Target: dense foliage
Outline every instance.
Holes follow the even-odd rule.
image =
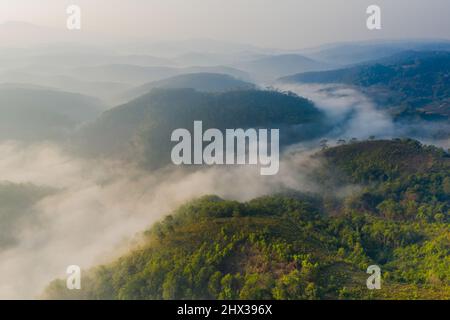
[[[432,146],[423,146],[418,141],[407,139],[406,140],[382,141],[370,141],[363,143],[345,145],[324,151],[323,155],[328,161],[328,165],[332,168],[338,168],[341,177],[337,183],[357,183],[363,185],[362,191],[346,198],[346,205],[354,210],[372,213],[391,219],[422,219],[426,221],[449,222],[450,196],[450,158],[443,150]]]
[[[123,156],[123,154],[133,154],[133,160],[137,160],[145,166],[150,168],[159,167],[171,163],[170,152],[175,143],[169,143],[172,132],[176,129],[183,128],[193,131],[194,121],[199,120],[203,121],[203,130],[210,128],[216,128],[222,130],[236,128],[282,128],[281,132],[280,143],[285,144],[318,134],[328,128],[320,125],[324,115],[310,101],[295,95],[273,91],[253,90],[240,90],[217,93],[198,92],[192,89],[154,89],[150,93],[128,103],[105,112],[98,121],[84,128],[79,134],[84,151],[88,150],[97,155]],[[302,124],[302,130],[295,129]]]
[[[360,189],[349,196],[337,197],[291,193],[263,197],[244,203],[224,200],[214,196],[207,196],[184,205],[146,232],[141,246],[113,263],[95,268],[83,276],[83,290],[67,291],[64,280],[54,280],[44,293],[45,298],[124,299],[357,299],[414,299],[419,298],[450,299],[450,157],[440,149],[423,146],[413,140],[354,143],[326,150],[317,155],[324,160],[324,165],[314,175],[329,190],[348,184],[359,183]],[[366,267],[374,263],[381,267],[383,277],[381,290],[371,291],[366,288]]]
[[[450,53],[446,51],[429,52],[406,52],[374,62],[349,68],[322,72],[315,72],[300,74],[284,78],[283,81],[292,82],[315,83],[340,83],[357,86],[370,95],[380,105],[393,107],[395,113],[403,118],[418,116],[427,119],[447,119],[450,114]]]

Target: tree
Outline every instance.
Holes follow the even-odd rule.
[[[328,148],[328,140],[326,139],[322,139],[319,143],[322,149],[323,150]]]
[[[274,281],[271,274],[250,274],[246,276],[244,284],[239,296],[240,299],[249,300],[267,300],[273,298],[271,292],[274,285]]]

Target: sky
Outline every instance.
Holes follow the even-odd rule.
[[[67,16],[66,7],[71,4],[80,5],[82,12],[82,32],[112,36],[122,39],[133,38],[144,38],[148,40],[180,40],[204,38],[250,44],[258,46],[287,49],[295,49],[342,41],[365,40],[391,38],[395,39],[416,38],[450,38],[450,0],[279,0],[43,0],[0,0],[0,23],[11,21],[24,21],[39,25],[60,28],[65,28]],[[366,8],[373,4],[379,5],[382,10],[382,30],[370,31],[366,28]]]

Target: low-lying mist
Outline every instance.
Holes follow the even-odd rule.
[[[36,202],[28,214],[34,218],[17,220],[15,242],[11,245],[0,248],[0,299],[24,298],[29,299],[38,297],[48,283],[55,278],[64,276],[68,265],[78,265],[84,269],[108,261],[122,253],[139,239],[136,235],[186,201],[207,194],[214,194],[224,198],[245,201],[260,196],[288,190],[295,190],[303,192],[321,192],[320,188],[310,177],[310,173],[322,163],[316,158],[310,156],[320,149],[319,139],[292,146],[282,154],[279,173],[274,176],[261,176],[256,166],[225,166],[203,167],[196,170],[177,168],[165,169],[149,172],[127,163],[79,158],[65,152],[62,146],[49,143],[24,144],[12,141],[0,143],[0,180],[18,184],[25,183],[54,188],[53,192]],[[353,89],[340,86],[279,86],[283,90],[289,90],[313,100],[318,108],[324,111],[335,126],[324,138],[331,139],[366,139],[371,136],[378,138],[391,138],[402,134],[407,128],[393,122],[388,114],[378,108],[365,96]],[[337,190],[336,194],[354,189],[342,185],[342,190]],[[439,142],[445,145],[449,141],[445,139]]]
[[[378,138],[392,137],[395,133],[395,127],[391,118],[384,112],[378,109],[374,103],[366,96],[355,89],[340,85],[285,85],[283,84],[278,86],[280,89],[290,91],[314,101],[316,107],[325,112],[332,123],[334,129],[327,134],[330,137],[366,139],[371,136],[375,136]]]
[[[207,194],[215,194],[225,198],[243,201],[286,189],[316,192],[317,186],[307,178],[309,172],[320,163],[308,157],[312,151],[298,149],[285,155],[282,160],[280,173],[273,177],[262,177],[257,167],[211,167],[193,171],[181,169],[149,172],[121,163],[80,159],[64,153],[60,147],[47,143],[31,145],[26,145],[15,142],[0,143],[2,157],[0,161],[0,180],[15,183],[31,183],[38,186],[50,186],[58,190],[35,203],[30,213],[34,215],[34,219],[20,220],[15,244],[0,250],[0,298],[36,298],[53,278],[64,276],[67,266],[74,264],[84,268],[110,260],[135,242],[137,233],[146,229],[154,222],[187,200]]]
[[[436,121],[394,121],[386,108],[377,105],[367,96],[355,88],[338,84],[331,84],[327,85],[319,84],[279,84],[275,86],[280,90],[290,91],[314,101],[316,107],[322,110],[327,115],[333,129],[326,136],[326,138],[333,139],[350,139],[354,138],[364,140],[369,138],[386,139],[406,137],[416,139],[426,144],[432,144],[447,150],[450,146],[450,137],[449,139],[450,125],[448,122]]]

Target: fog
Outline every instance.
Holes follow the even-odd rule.
[[[318,189],[306,176],[319,163],[308,158],[311,151],[289,153],[283,158],[279,174],[270,178],[260,176],[257,167],[213,167],[192,172],[181,170],[162,170],[155,172],[145,172],[125,164],[77,159],[64,153],[58,146],[49,144],[25,145],[15,142],[1,143],[0,180],[18,183],[28,182],[41,186],[57,187],[58,191],[36,203],[31,211],[38,217],[21,223],[17,237],[18,242],[11,247],[0,251],[0,299],[22,298],[29,299],[38,297],[46,285],[56,277],[63,277],[67,266],[74,264],[86,268],[111,259],[121,253],[138,239],[137,234],[149,227],[158,219],[186,201],[207,194],[215,194],[225,198],[243,201],[259,196],[287,189],[314,191]]]
[[[64,29],[66,24],[66,9],[69,4],[79,5],[82,10],[82,33],[63,34],[66,41],[85,39],[93,43],[106,43],[111,40],[132,42],[136,40],[157,41],[168,41],[205,38],[232,42],[243,43],[272,48],[297,49],[334,42],[394,38],[449,38],[450,22],[447,18],[447,14],[450,10],[450,3],[446,0],[395,0],[379,0],[374,2],[382,8],[383,18],[383,29],[377,32],[371,32],[366,27],[366,7],[375,3],[371,0],[249,0],[245,1],[237,0],[193,0],[189,1],[179,0],[79,0],[75,1],[63,0],[43,0],[39,1],[25,0],[0,0],[0,22],[13,21],[23,21],[58,29]],[[41,42],[48,42],[55,37],[53,32],[52,37],[44,38]],[[11,34],[8,39],[11,44],[15,37]],[[30,37],[28,44],[37,40]]]
[[[364,94],[353,87],[337,84],[329,84],[325,85],[317,84],[278,84],[274,86],[283,91],[290,91],[314,101],[316,107],[322,110],[327,116],[333,126],[333,130],[326,134],[327,138],[336,140],[337,139],[349,140],[353,138],[361,140],[366,140],[370,138],[383,139],[401,138],[406,137],[416,139],[425,144],[432,144],[447,150],[450,146],[450,141],[447,136],[450,129],[450,124],[445,121],[440,121],[394,122],[391,116],[383,106],[379,106]],[[441,134],[445,138],[438,138]],[[332,145],[336,141],[330,141]]]
[[[366,8],[373,1],[359,0],[319,1],[293,0],[207,0],[148,0],[74,0],[82,8],[82,29],[74,32],[66,30],[66,7],[73,1],[39,0],[0,0],[0,79],[1,94],[0,117],[8,118],[0,131],[0,183],[31,184],[40,187],[50,187],[52,191],[33,202],[20,219],[13,220],[14,241],[5,245],[0,242],[0,299],[37,299],[51,280],[64,276],[68,265],[78,265],[84,269],[110,261],[140,242],[139,234],[186,201],[209,194],[240,201],[288,190],[317,193],[324,191],[311,178],[311,172],[321,166],[321,160],[313,157],[320,149],[320,140],[328,138],[328,145],[334,145],[338,139],[367,139],[374,136],[378,139],[408,136],[446,148],[450,148],[449,123],[395,123],[386,111],[356,89],[340,85],[273,85],[277,90],[290,91],[312,100],[325,115],[331,130],[323,136],[289,146],[282,151],[279,174],[272,176],[260,176],[260,168],[253,166],[219,166],[191,169],[175,168],[147,171],[133,164],[110,159],[89,159],[69,153],[64,142],[87,122],[92,122],[100,112],[115,107],[143,85],[177,75],[202,72],[227,74],[241,80],[274,82],[296,67],[295,72],[320,70],[338,66],[321,58],[339,56],[344,62],[358,55],[361,61],[383,57],[377,48],[344,52],[340,47],[326,55],[313,55],[319,48],[301,51],[300,48],[322,45],[329,42],[402,38],[450,38],[449,2],[445,0],[415,0],[377,1],[383,11],[383,30],[371,33],[365,26]],[[267,80],[251,74],[252,66],[259,71],[266,66],[270,72]],[[347,185],[333,191],[337,195],[352,193],[359,186]],[[11,134],[12,128],[27,132],[27,142]],[[6,94],[13,88],[20,105]],[[307,57],[286,55],[292,53],[312,53]],[[404,50],[399,44],[392,52]],[[447,132],[442,138],[437,134],[441,131]],[[50,101],[46,96],[59,97]]]
[[[0,250],[0,298],[37,298],[49,282],[58,277],[64,277],[67,266],[75,264],[85,269],[111,260],[135,245],[139,238],[139,233],[186,201],[203,195],[214,194],[224,198],[245,201],[264,195],[290,190],[305,192],[321,192],[320,187],[310,179],[311,172],[321,164],[319,159],[310,157],[319,150],[319,142],[315,140],[290,146],[281,156],[280,171],[277,175],[268,177],[260,176],[258,167],[252,166],[222,166],[206,167],[198,170],[166,169],[151,172],[142,170],[129,163],[96,159],[92,160],[80,158],[66,152],[62,146],[51,142],[25,143],[10,141],[0,143],[0,180],[16,183],[31,183],[38,186],[49,186],[58,190],[34,204],[30,212],[35,219],[17,221],[19,232],[16,236],[17,243]],[[366,139],[371,136],[382,138],[394,137],[407,129],[396,126],[385,112],[376,107],[371,100],[355,89],[343,86],[327,85],[309,85],[281,86],[277,89],[293,91],[312,100],[327,116],[334,128],[324,138],[328,138],[330,146],[335,144],[337,139]],[[345,194],[354,191],[357,186],[343,186],[334,194]]]
[[[29,299],[38,298],[50,281],[58,277],[64,277],[67,266],[75,264],[85,269],[111,260],[139,242],[139,234],[156,221],[190,199],[213,193],[224,198],[245,201],[264,195],[290,190],[305,192],[321,192],[320,187],[310,179],[311,172],[321,164],[319,159],[310,157],[320,149],[318,139],[294,145],[285,150],[281,157],[280,170],[277,175],[268,177],[260,176],[258,167],[252,166],[222,166],[206,167],[198,170],[166,169],[151,172],[143,170],[131,164],[109,160],[92,160],[80,158],[66,152],[62,146],[51,142],[23,143],[9,140],[0,144],[0,181],[31,184],[56,188],[55,192],[35,203],[30,211],[34,218],[15,222],[19,232],[13,245],[0,250],[0,299],[22,298]],[[396,126],[385,112],[376,107],[371,100],[355,89],[343,86],[327,85],[309,85],[281,86],[277,89],[293,91],[312,100],[327,116],[334,129],[319,139],[328,138],[330,146],[335,144],[337,139],[366,139],[371,136],[379,138],[392,138],[407,130],[401,126]],[[347,194],[354,191],[357,186],[342,186],[335,194]]]
[[[311,100],[315,103],[316,107],[324,111],[329,118],[337,126],[328,134],[332,136],[346,138],[355,138],[366,139],[371,136],[375,135],[380,138],[391,137],[394,133],[394,125],[390,117],[382,111],[378,109],[374,103],[367,97],[355,89],[340,85],[280,85],[279,88],[290,91],[307,98]]]

